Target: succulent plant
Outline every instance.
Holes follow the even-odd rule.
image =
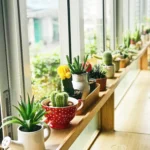
[[[105,70],[103,65],[96,64],[98,65],[94,65],[94,66],[90,72],[89,73],[89,78],[93,78],[96,79],[101,78],[105,78],[106,76],[106,70]]]
[[[81,74],[89,71],[91,67],[91,64],[88,63],[87,65],[87,62],[88,56],[87,54],[84,58],[84,62],[82,64],[80,61],[79,56],[73,58],[73,63],[71,63],[71,62],[68,55],[66,56],[68,64],[68,65],[70,69],[72,74]]]
[[[64,107],[68,105],[68,97],[69,97],[67,93],[66,92],[62,92],[60,93],[56,91],[53,91],[50,96],[52,106],[55,107]]]
[[[112,62],[113,60],[111,52],[107,51],[105,53],[104,51],[103,57],[103,61],[105,65],[110,66],[112,65]]]
[[[38,124],[42,124],[42,120],[45,114],[45,109],[44,111],[41,107],[40,108],[38,103],[34,103],[34,95],[31,100],[28,94],[28,100],[27,102],[22,99],[22,97],[21,96],[21,100],[22,101],[18,102],[18,106],[14,106],[17,111],[18,111],[19,115],[19,117],[17,116],[9,116],[3,119],[3,123],[1,127],[1,128],[7,125],[12,124],[17,124],[21,125],[23,131],[28,132],[36,131],[37,130],[37,126]]]
[[[129,48],[130,44],[130,32],[127,32],[124,36],[124,40],[123,38],[124,42],[125,48]]]

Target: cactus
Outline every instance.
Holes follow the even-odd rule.
[[[67,93],[65,92],[61,93],[64,95],[64,99],[63,104],[64,106],[68,105],[68,97],[69,97]]]
[[[53,107],[54,106],[55,108],[56,104],[55,99],[57,94],[59,93],[57,91],[53,91],[50,96],[51,102]]]
[[[68,105],[68,97],[69,97],[67,93],[65,92],[63,92],[59,93],[55,91],[53,92],[52,92],[50,96],[53,108],[54,107],[64,107]]]
[[[105,53],[104,51],[103,58],[103,63],[104,61],[105,65],[110,66],[112,65],[112,59],[113,61],[111,52],[106,51]]]

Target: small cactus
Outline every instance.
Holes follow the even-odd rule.
[[[103,58],[103,62],[106,64],[104,65],[111,66],[112,64],[112,62],[113,60],[111,52],[106,51],[105,53],[104,51]]]
[[[63,102],[64,106],[68,105],[68,97],[69,97],[67,93],[65,92],[61,93],[64,95],[64,101]]]
[[[68,97],[69,97],[67,93],[65,92],[63,92],[59,93],[55,91],[53,92],[52,92],[50,96],[52,105],[54,107],[64,107],[68,105]]]
[[[55,108],[56,104],[55,99],[57,94],[59,93],[57,91],[53,91],[50,96],[51,102],[53,107],[54,106]]]

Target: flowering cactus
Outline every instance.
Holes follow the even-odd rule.
[[[69,67],[66,65],[60,65],[57,70],[57,71],[59,75],[62,80],[71,78],[71,73]]]

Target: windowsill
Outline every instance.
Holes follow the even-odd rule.
[[[108,79],[107,82],[107,87],[108,87],[107,91],[99,93],[99,100],[90,108],[89,109],[84,115],[77,116],[71,121],[70,128],[63,130],[56,130],[52,129],[51,135],[46,144],[47,149],[53,150],[54,149],[60,149],[65,150],[63,149],[68,149],[80,134],[82,131],[86,126],[92,119],[96,114],[103,106],[107,101],[109,97],[114,91],[117,86],[126,74],[130,69],[131,68],[130,66],[132,65],[130,65],[125,68],[121,69],[120,70],[117,74],[116,72],[115,75],[114,79]],[[150,44],[148,44],[144,46],[142,50],[140,50],[138,55],[137,56],[136,60],[140,60],[142,56],[143,56],[149,45]]]

